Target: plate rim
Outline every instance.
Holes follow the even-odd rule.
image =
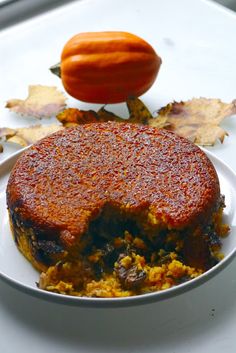
[[[14,288],[24,293],[40,299],[60,304],[83,307],[110,308],[127,307],[148,304],[155,302],[158,302],[172,298],[192,290],[198,287],[211,279],[226,268],[233,260],[236,255],[236,246],[225,256],[226,257],[213,267],[198,277],[186,282],[162,291],[155,292],[133,296],[113,298],[101,298],[79,297],[49,292],[23,283],[11,277],[0,269],[0,279]],[[2,177],[6,171],[9,173],[22,153],[30,147],[30,146],[17,151],[0,162],[0,177]],[[225,169],[236,179],[236,173],[225,163],[211,152],[201,147],[213,164],[217,163]]]

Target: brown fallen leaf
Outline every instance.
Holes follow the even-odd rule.
[[[79,125],[87,123],[100,122],[114,121],[121,122],[127,121],[131,123],[141,124],[145,125],[149,123],[150,119],[154,120],[152,115],[144,104],[140,99],[136,98],[131,98],[126,102],[129,113],[129,118],[126,120],[110,111],[106,110],[104,106],[102,107],[96,112],[92,110],[85,111],[74,108],[68,108],[63,111],[56,116],[59,121],[66,127]],[[165,122],[166,119],[161,118],[155,119],[155,123],[156,127],[162,127],[166,125]]]
[[[62,126],[69,127],[74,126],[82,124],[89,123],[97,122],[99,119],[97,114],[95,111],[91,110],[86,111],[77,109],[78,108],[67,108],[56,116],[56,118],[64,125]]]
[[[124,119],[109,111],[105,109],[104,105],[103,107],[99,109],[97,113],[98,119],[99,121],[106,122],[111,121],[124,122]]]
[[[158,128],[165,128],[169,126],[169,124],[167,121],[167,117],[158,115],[159,116],[154,117],[143,102],[138,98],[129,98],[126,103],[128,108],[129,113],[129,117],[128,122],[133,123],[147,125]]]
[[[6,128],[0,128],[0,139],[9,142],[18,144],[22,146],[23,147],[25,147],[32,144],[36,142],[42,138],[47,136],[52,133],[57,131],[63,129],[63,126],[56,124],[52,124],[48,125],[36,125],[28,127],[20,128],[16,129]]]
[[[126,121],[132,123],[147,125],[158,128],[165,128],[187,138],[197,144],[205,146],[210,145],[214,145],[217,140],[223,142],[228,133],[219,125],[225,118],[236,113],[236,99],[228,104],[218,99],[197,98],[183,102],[175,102],[168,104],[159,110],[157,116],[153,116],[149,110],[141,100],[137,98],[129,98],[126,103],[129,113],[129,117]],[[66,127],[74,126],[87,123],[111,121],[124,122],[123,118],[107,110],[103,107],[96,112],[92,110],[85,111],[74,108],[65,109],[65,98],[63,94],[57,91],[56,87],[38,86],[30,86],[29,91],[29,96],[25,101],[19,100],[10,100],[7,104],[8,108],[19,113],[30,115],[37,117],[50,116],[56,114],[57,119]],[[17,138],[19,142],[19,136]]]
[[[230,103],[224,103],[219,99],[195,98],[185,102],[173,102],[160,109],[158,113],[158,119],[160,118],[166,119],[166,123],[168,123],[167,129],[168,129],[180,135],[189,139],[194,143],[205,146],[209,145],[210,146],[214,145],[218,139],[223,143],[225,137],[229,134],[222,128],[218,125],[227,117],[236,114],[236,100],[234,100]],[[153,126],[153,120],[149,119],[149,125]]]
[[[148,125],[150,120],[154,120],[152,115],[146,106],[141,100],[141,99],[134,97],[128,99],[126,103],[129,112],[129,116],[127,120],[107,110],[103,107],[98,110],[97,114],[99,118],[99,121],[113,121],[122,122],[126,121],[130,123],[137,124]],[[164,124],[164,119],[158,119],[160,118],[156,119],[155,118],[157,127],[162,127],[166,124]]]
[[[101,122],[113,121],[117,121],[120,122],[125,120],[117,116],[113,113],[109,111],[108,111],[103,107],[96,112],[92,110],[84,111],[86,110],[80,110],[76,108],[68,108],[63,111],[56,116],[56,117],[65,127],[69,127],[88,123]]]
[[[57,114],[65,108],[65,102],[66,98],[62,92],[58,91],[56,87],[50,86],[34,85],[30,85],[28,91],[28,96],[25,100],[15,99],[11,99],[7,101],[6,108],[9,108],[10,110],[25,116],[32,116],[36,118],[39,118],[55,116]]]
[[[127,99],[127,102],[126,102],[129,113],[129,117],[128,121],[131,122],[140,124],[147,125],[149,120],[153,118],[152,114],[150,112],[143,102],[138,98],[134,97]]]
[[[229,134],[224,129],[219,126],[220,122],[226,117],[236,113],[236,100],[229,104],[223,102],[218,99],[208,99],[204,98],[194,99],[184,102],[173,102],[160,109],[157,116],[153,116],[143,102],[137,98],[131,98],[126,102],[129,113],[129,117],[126,121],[131,123],[147,125],[158,128],[164,128],[172,131],[188,139],[197,144],[205,146],[210,145],[214,145],[218,139],[223,143],[224,137]],[[73,126],[86,123],[111,121],[124,122],[123,118],[118,116],[102,107],[97,112],[93,111],[84,111],[73,108],[66,109],[57,116],[58,120],[66,127]]]

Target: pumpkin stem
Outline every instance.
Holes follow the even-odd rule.
[[[61,77],[61,72],[60,63],[59,63],[55,65],[54,65],[49,68],[51,72],[59,77]]]

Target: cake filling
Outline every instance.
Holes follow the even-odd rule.
[[[195,278],[218,263],[222,259],[221,246],[221,238],[227,236],[229,228],[222,222],[223,198],[221,198],[220,206],[213,215],[210,223],[202,229],[199,225],[193,229],[177,230],[162,229],[154,236],[139,226],[140,219],[135,223],[133,218],[120,220],[121,213],[110,218],[111,212],[105,212],[97,219],[91,223],[88,232],[85,236],[88,241],[83,251],[72,259],[71,255],[51,266],[40,275],[39,288],[63,294],[92,297],[116,297],[136,295],[166,289]]]

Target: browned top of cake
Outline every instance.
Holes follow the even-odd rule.
[[[66,238],[72,244],[87,230],[89,222],[98,216],[104,206],[117,207],[135,216],[147,209],[147,222],[155,224],[159,222],[169,227],[178,228],[187,227],[199,222],[203,222],[216,206],[219,196],[219,184],[216,172],[212,164],[202,150],[185,139],[165,130],[129,124],[111,123],[89,124],[60,131],[42,140],[30,148],[20,157],[11,174],[7,189],[7,200],[10,211],[16,212],[23,223],[46,232],[51,236]]]

